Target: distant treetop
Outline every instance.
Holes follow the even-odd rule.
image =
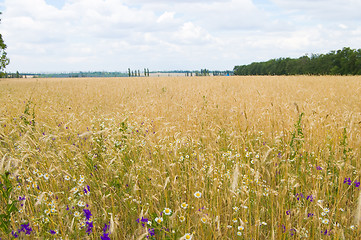
[[[313,54],[310,56],[303,56],[297,59],[287,58],[272,59],[265,62],[255,62],[248,65],[234,66],[234,75],[361,75],[361,49],[356,50],[346,47],[341,50],[333,51],[326,54]]]

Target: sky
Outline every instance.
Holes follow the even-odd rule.
[[[232,70],[235,66],[282,57],[298,58],[307,54],[320,54],[348,47],[355,49],[361,48],[361,0],[173,0],[0,0],[1,21],[0,32],[7,46],[7,51],[10,62],[6,69],[7,72],[36,73],[90,71],[125,71],[129,68],[136,70],[147,68],[151,71],[164,70],[198,70],[206,68],[212,70]]]

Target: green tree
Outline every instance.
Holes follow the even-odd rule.
[[[5,75],[4,70],[9,63],[10,61],[8,57],[7,59],[7,54],[5,50],[6,50],[7,47],[3,40],[1,33],[0,36],[0,76],[3,77]],[[1,11],[0,14],[2,14]],[[1,18],[0,20],[1,22]]]

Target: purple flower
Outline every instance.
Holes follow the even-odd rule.
[[[307,217],[311,217],[315,215],[312,213],[308,213]]]
[[[57,234],[56,233],[56,231],[52,230],[50,230],[50,233],[53,235]]]
[[[355,187],[359,187],[360,186],[360,182],[355,181]]]
[[[17,232],[12,231],[12,236],[13,234],[14,238],[18,238],[19,236]]]
[[[85,194],[86,195],[90,192],[90,188],[88,184],[86,188],[85,186],[83,190]]]
[[[21,197],[20,195],[19,200],[20,201],[22,201],[26,199],[25,195],[24,197]]]
[[[88,209],[83,209],[84,215],[87,221],[90,220],[90,219],[92,215],[91,211]]]
[[[101,240],[111,240],[109,236],[109,233],[105,233],[101,236]]]
[[[296,194],[295,197],[297,197],[297,200],[300,200],[300,198],[304,198],[304,196],[301,192],[300,194]]]
[[[148,234],[149,232],[150,236],[155,236],[155,232],[154,228],[150,228],[149,230],[148,228]]]
[[[109,236],[109,233],[106,233],[107,230],[110,229],[110,222],[108,226],[106,223],[103,229],[103,235],[101,237],[102,240],[111,240]]]
[[[351,179],[349,178],[345,178],[344,183],[347,183],[345,184],[351,185],[352,183]]]
[[[33,229],[29,227],[29,223],[25,224],[23,224],[21,225],[21,229],[18,230],[18,233],[23,232],[27,235],[30,235],[32,230]]]
[[[288,215],[290,215],[290,210],[287,210],[286,213]]]
[[[315,168],[318,170],[322,170],[322,167],[318,166]]]
[[[87,232],[89,236],[90,234],[91,233],[94,226],[93,227],[93,222],[86,222],[87,227],[86,234]]]
[[[290,229],[290,235],[293,236],[296,234],[296,230],[294,229]]]
[[[312,195],[308,195],[306,199],[310,201],[311,202],[312,202],[314,198],[313,197]]]

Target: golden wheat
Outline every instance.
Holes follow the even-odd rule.
[[[198,239],[265,239],[312,238],[354,239],[360,236],[358,199],[360,186],[361,114],[361,77],[299,76],[285,77],[269,76],[262,77],[91,78],[69,79],[0,79],[0,174],[8,172],[13,188],[8,200],[3,195],[0,214],[8,212],[6,203],[16,202],[17,210],[11,213],[10,232],[0,226],[0,236],[6,239],[16,235],[21,238],[106,239]]]

